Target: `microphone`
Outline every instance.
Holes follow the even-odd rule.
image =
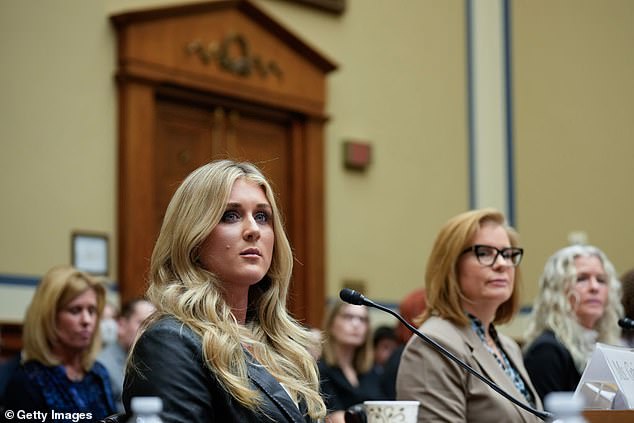
[[[537,410],[511,396],[493,381],[478,372],[435,341],[418,330],[397,313],[386,307],[372,301],[357,291],[347,288],[340,290],[340,297],[342,301],[355,305],[363,305],[381,310],[390,314],[395,317],[411,331],[442,354],[485,383],[494,390],[507,399],[519,407],[545,421],[550,421],[554,416],[550,413]]]
[[[347,303],[355,305],[364,305],[372,307],[377,305],[369,300],[362,294],[352,289],[348,288],[345,288],[340,291],[340,299]]]
[[[622,328],[626,330],[634,330],[634,319],[631,319],[627,317],[622,318],[618,320],[618,325]]]

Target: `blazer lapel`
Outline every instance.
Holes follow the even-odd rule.
[[[523,364],[523,357],[514,353],[516,350],[507,344],[506,340],[501,337],[501,341],[510,361],[511,361],[515,368],[520,374],[526,386],[526,388],[530,390],[536,403],[537,408],[541,409],[543,405],[541,401]],[[519,362],[522,365],[518,365]]]
[[[304,423],[305,421],[299,409],[286,391],[276,379],[260,364],[251,360],[248,364],[248,375],[252,382],[270,399],[271,403],[275,405],[282,415],[284,415],[289,422],[300,423]]]
[[[526,403],[525,398],[497,362],[493,356],[486,348],[478,337],[469,326],[462,329],[461,333],[465,340],[471,346],[473,356],[480,366],[482,373],[501,388],[519,401]],[[520,408],[515,406],[516,409],[521,418]],[[505,352],[508,352],[508,348],[505,345]]]

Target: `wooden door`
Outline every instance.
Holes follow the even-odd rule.
[[[303,241],[298,238],[300,234],[293,230],[294,225],[292,205],[300,201],[293,197],[294,170],[291,161],[293,154],[293,127],[302,123],[300,118],[289,113],[254,107],[250,104],[239,105],[234,102],[224,102],[210,97],[198,97],[194,100],[184,93],[179,97],[172,89],[168,95],[160,94],[157,99],[156,140],[153,168],[155,169],[154,202],[152,213],[154,241],[158,235],[166,209],[176,189],[186,176],[195,169],[212,160],[227,158],[232,160],[252,162],[260,168],[272,184],[282,213],[291,245],[300,247]],[[300,295],[298,283],[291,286],[289,306],[297,315],[305,315],[302,305],[296,300]],[[294,279],[302,279],[302,270],[295,268]],[[298,264],[302,262],[303,257],[297,257]],[[295,250],[301,254],[303,249],[299,248]]]
[[[205,163],[212,158],[212,147],[211,114],[206,110],[194,107],[190,107],[167,101],[159,101],[157,104],[156,139],[154,163],[152,167],[156,173],[153,179],[154,201],[152,211],[154,226],[154,240],[157,236],[163,220],[164,214],[172,196],[182,180],[191,172]]]
[[[286,112],[256,107],[252,104],[223,101],[212,96],[193,96],[187,93],[176,94],[172,89],[167,94],[160,90],[157,102],[156,135],[157,142],[155,164],[157,183],[155,187],[157,201],[156,208],[164,211],[178,185],[190,172],[209,161],[224,158],[255,163],[263,172],[272,184],[284,213],[289,212],[292,180],[292,168],[290,162],[293,153],[292,130],[294,124],[301,122],[298,116]]]
[[[288,306],[296,318],[314,326],[320,325],[324,307],[324,177],[325,75],[337,66],[247,0],[216,0],[195,4],[135,11],[112,16],[118,38],[119,137],[118,278],[121,296],[125,300],[143,293],[151,253],[168,203],[179,184],[192,170],[213,159],[227,158],[255,162],[271,181],[277,194],[296,260]]]

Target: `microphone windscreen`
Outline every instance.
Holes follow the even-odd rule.
[[[363,299],[363,295],[356,291],[349,288],[345,288],[340,291],[339,297],[343,301],[355,305],[363,305],[364,303]]]
[[[631,330],[634,329],[634,320],[627,317],[622,318],[618,320],[618,325],[622,328],[627,330]]]

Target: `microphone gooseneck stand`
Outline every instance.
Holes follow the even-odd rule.
[[[422,339],[442,354],[485,383],[494,390],[507,399],[519,407],[545,421],[550,421],[553,417],[551,413],[539,411],[520,401],[513,397],[492,381],[478,372],[435,341],[422,333],[414,327],[401,316],[392,310],[368,299],[360,293],[349,288],[345,288],[340,291],[340,298],[345,302],[355,305],[363,305],[381,310],[395,317],[411,331]]]

